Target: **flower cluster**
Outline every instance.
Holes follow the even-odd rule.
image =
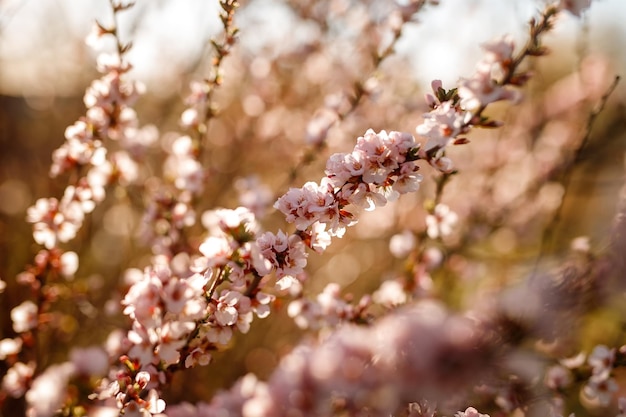
[[[131,287],[122,302],[125,307],[124,314],[128,315],[133,321],[133,327],[127,336],[133,346],[129,352],[129,356],[137,359],[143,364],[151,364],[168,366],[178,363],[180,359],[178,349],[185,345],[187,336],[195,327],[195,321],[204,317],[207,306],[203,296],[204,288],[210,277],[199,273],[183,278],[176,276],[165,262],[145,270]]]
[[[477,65],[475,74],[470,79],[462,79],[459,84],[458,91],[461,107],[467,110],[475,110],[497,101],[504,100],[518,101],[520,97],[518,90],[509,89],[504,86],[511,73],[511,66],[514,61],[513,54],[515,46],[513,40],[510,36],[505,36],[500,39],[481,45],[486,52],[483,59]]]
[[[248,375],[229,392],[216,396],[211,404],[194,407],[170,407],[167,412],[170,417],[178,416],[183,410],[193,417],[209,410],[216,414],[240,415],[245,417],[302,415],[335,415],[339,413],[356,413],[365,409],[371,415],[388,415],[415,401],[428,397],[442,400],[462,387],[469,386],[480,378],[489,355],[483,334],[464,318],[451,315],[439,304],[432,302],[422,302],[393,316],[385,318],[368,328],[351,325],[342,327],[319,345],[301,345],[282,360],[277,370],[267,382],[263,383]],[[483,417],[472,408],[468,408],[462,416]],[[456,367],[442,366],[451,361],[461,366]]]
[[[418,190],[422,177],[418,172],[416,155],[419,147],[412,135],[393,131],[388,133],[384,131],[377,133],[370,129],[363,136],[358,138],[354,150],[350,153],[340,153],[330,156],[326,166],[326,176],[319,183],[307,182],[301,189],[292,188],[275,203],[275,207],[285,215],[287,221],[294,224],[298,230],[305,231],[316,223],[325,224],[330,235],[339,237],[343,235],[347,226],[353,225],[356,221],[355,214],[348,210],[348,206],[369,210],[385,205],[389,199],[395,199],[398,195]]]
[[[583,389],[583,394],[592,401],[595,401],[601,405],[606,406],[610,404],[613,395],[619,388],[614,378],[611,377],[616,353],[615,349],[611,349],[603,345],[597,345],[587,359],[587,363],[591,368],[592,373],[589,379]]]
[[[358,305],[354,306],[341,297],[339,284],[333,283],[329,283],[314,301],[303,297],[289,303],[288,313],[299,327],[305,329],[318,329],[324,327],[333,328],[344,322],[367,322],[367,315],[366,311],[371,303],[370,297],[366,296],[361,299]]]
[[[435,206],[432,214],[430,214],[426,217],[427,233],[431,239],[435,239],[447,236],[452,233],[452,229],[458,221],[458,215],[454,212],[445,204],[439,204]]]

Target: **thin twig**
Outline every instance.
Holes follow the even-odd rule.
[[[563,187],[563,193],[559,205],[555,211],[550,221],[543,232],[539,251],[535,264],[535,270],[546,251],[552,247],[555,235],[556,228],[561,220],[564,204],[570,190],[570,185],[573,172],[576,165],[583,160],[583,153],[586,148],[591,136],[592,129],[598,116],[604,109],[609,98],[616,88],[620,80],[620,76],[615,76],[612,83],[603,95],[595,109],[588,115],[583,137],[579,145],[575,151],[569,163],[565,164],[560,181]]]

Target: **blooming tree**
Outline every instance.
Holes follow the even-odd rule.
[[[422,106],[397,99],[406,81],[384,71],[405,29],[439,1],[363,2],[348,8],[349,2],[286,2],[296,16],[318,27],[315,39],[288,52],[249,56],[237,51],[239,9],[246,9],[234,0],[220,0],[221,36],[211,40],[212,59],[201,79],[192,81],[177,120],[181,132],[168,132],[140,121],[139,101],[146,88],[132,77],[131,42],[121,38],[119,18],[134,4],[110,0],[112,19],[96,21],[86,43],[99,51],[96,66],[101,75],[86,88],[83,115],[65,130],[65,140],[53,153],[49,176],[62,186],[61,197],[39,197],[25,214],[39,251],[15,278],[27,296],[8,300],[11,331],[0,339],[1,413],[35,416],[331,416],[543,416],[584,415],[585,410],[624,415],[626,397],[620,396],[626,352],[623,330],[611,339],[593,338],[571,331],[602,311],[615,315],[605,321],[623,326],[623,271],[623,201],[619,206],[606,250],[595,250],[587,237],[574,239],[569,250],[555,251],[554,239],[573,171],[590,147],[591,129],[616,87],[600,61],[584,60],[574,77],[600,79],[578,88],[576,97],[555,104],[559,91],[575,82],[566,77],[544,95],[526,97],[535,59],[550,54],[542,39],[567,15],[582,17],[591,1],[562,1],[548,4],[529,21],[525,44],[506,34],[482,45],[483,55],[473,73],[448,88],[436,79]],[[80,246],[98,237],[91,217],[105,210],[112,228],[122,206],[141,219],[132,234],[132,249],[97,286],[109,290],[99,309],[87,275],[92,261]],[[258,321],[293,324],[303,334],[263,377],[242,371],[217,382],[212,370],[234,367],[227,355],[252,338]],[[504,279],[473,251],[489,238],[503,259],[514,246],[540,246],[538,251],[518,264],[524,272]],[[382,232],[389,246],[384,255],[340,256],[348,251],[343,240],[396,216]],[[116,323],[106,334],[100,329],[89,345],[54,339],[77,313]],[[343,275],[362,275],[384,257],[386,274],[348,293]],[[187,396],[175,390],[201,384],[203,374],[220,392]],[[303,59],[310,85],[296,83],[290,67]],[[490,111],[501,101],[514,110],[503,124]],[[345,43],[361,50],[354,62],[345,62]],[[238,106],[237,121],[229,131],[229,99]],[[507,133],[496,139],[477,137],[480,129]],[[294,123],[299,126],[304,142],[288,138]],[[309,91],[328,83],[323,101]],[[229,62],[251,69],[248,76],[238,75]],[[236,177],[233,165],[246,174],[250,166],[260,172]],[[2,277],[0,291],[5,292],[13,277]],[[336,84],[351,76],[350,90]],[[226,208],[229,193],[240,200]],[[346,73],[335,77],[332,67]]]

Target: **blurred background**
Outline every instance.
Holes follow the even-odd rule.
[[[523,44],[528,20],[545,2],[526,0],[442,0],[438,6],[429,6],[404,27],[394,53],[377,68],[370,57],[390,41],[388,16],[398,7],[395,2],[336,0],[313,2],[294,0],[245,0],[235,17],[240,39],[224,68],[224,83],[215,96],[221,113],[210,125],[208,155],[211,175],[198,211],[239,205],[235,180],[254,175],[277,196],[288,190],[288,172],[305,150],[307,124],[339,94],[353,94],[354,83],[372,82],[372,91],[348,117],[330,131],[328,146],[297,178],[293,186],[322,178],[325,161],[332,152],[350,152],[356,138],[369,128],[413,132],[426,108],[423,97],[433,79],[441,79],[448,89],[461,77],[470,77],[481,54],[480,44],[508,32]],[[626,75],[626,3],[622,0],[596,0],[582,19],[563,14],[545,40],[552,54],[532,61],[528,68],[537,75],[525,90],[527,101],[519,107],[497,103],[488,114],[508,124],[502,129],[472,133],[470,145],[452,149],[450,155],[462,173],[450,183],[442,199],[462,217],[457,231],[445,244],[455,249],[445,270],[433,279],[441,297],[458,307],[477,301],[494,288],[519,278],[535,258],[542,231],[564,192],[553,175],[581,138],[588,116],[616,74]],[[112,19],[107,0],[0,0],[0,276],[9,286],[0,297],[0,339],[12,335],[9,311],[28,296],[12,281],[37,252],[24,212],[38,197],[61,196],[67,179],[50,180],[48,176],[52,151],[63,143],[65,128],[84,114],[83,91],[96,76],[95,55],[83,42],[95,19],[107,25]],[[130,76],[145,83],[148,92],[135,105],[142,125],[156,125],[162,137],[181,129],[179,121],[191,80],[207,77],[213,52],[209,40],[220,33],[217,2],[193,0],[138,0],[134,8],[122,15],[118,23],[122,40],[134,43],[128,57],[133,66]],[[97,208],[79,236],[66,247],[79,253],[82,262],[75,281],[70,284],[73,301],[60,307],[66,314],[49,354],[49,364],[64,359],[68,346],[102,343],[108,332],[126,321],[110,306],[122,295],[121,275],[127,267],[142,267],[148,263],[149,250],[134,240],[143,208],[128,202],[133,188],[112,190],[106,202]],[[434,196],[433,172],[424,167],[424,188],[366,216],[322,257],[311,255],[307,293],[318,294],[330,280],[339,283],[357,297],[378,287],[381,281],[403,273],[403,260],[390,256],[388,238],[407,229],[416,233],[424,229],[424,202]],[[625,86],[621,83],[597,121],[585,159],[575,170],[558,233],[557,255],[578,235],[589,235],[593,247],[605,247],[623,180],[625,140]],[[301,335],[280,307],[276,317],[255,321],[251,335],[237,337],[236,347],[215,358],[216,365],[194,371],[206,384],[187,384],[182,379],[173,385],[166,399],[205,400],[218,388],[229,386],[234,379],[248,371],[267,378],[279,359]],[[269,231],[289,227],[272,210],[262,223]]]

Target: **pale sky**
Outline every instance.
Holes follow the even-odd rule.
[[[95,17],[106,23],[110,18],[108,0],[0,0],[0,90],[7,94],[63,94],[63,90],[75,88],[71,74],[86,65],[93,65],[93,56],[80,56],[75,38],[85,38]],[[479,43],[507,33],[523,40],[528,19],[542,2],[531,0],[441,0],[441,4],[422,13],[420,23],[409,25],[398,49],[409,56],[413,64],[415,76],[426,85],[435,77],[451,84],[461,76],[471,75],[474,63],[480,58]],[[131,29],[134,47],[129,58],[135,66],[134,76],[150,86],[166,85],[159,78],[175,78],[178,71],[193,64],[207,39],[221,27],[217,17],[217,0],[138,0],[135,8],[121,19],[122,34],[127,37]],[[624,73],[626,68],[626,0],[595,0],[585,18],[589,29],[586,35],[589,51],[605,53],[614,58],[617,71]],[[244,6],[238,15],[242,47],[253,48],[287,37],[307,37],[307,28],[296,28],[289,24],[289,11],[277,0],[242,1]],[[583,22],[568,15],[557,24],[558,29],[551,41],[559,40],[558,53],[574,55]],[[245,32],[247,18],[256,21],[254,33]],[[133,22],[140,22],[130,29]]]

